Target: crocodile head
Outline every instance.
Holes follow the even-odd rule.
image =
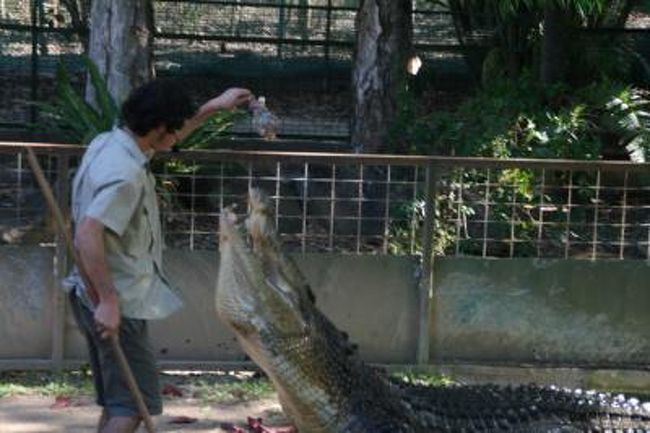
[[[249,193],[249,216],[240,222],[232,209],[225,209],[220,219],[220,261],[216,295],[216,307],[219,317],[234,331],[242,348],[269,377],[275,388],[284,411],[302,433],[350,433],[411,432],[409,411],[382,376],[362,365],[351,353],[351,347],[344,335],[315,307],[314,298],[305,279],[291,259],[283,254],[275,233],[269,208],[263,194],[256,189]]]
[[[308,327],[303,306],[307,300],[303,299],[301,291],[291,284],[281,268],[281,261],[269,245],[268,234],[264,226],[269,221],[259,208],[255,208],[244,221],[239,221],[232,208],[226,208],[220,218],[220,266],[217,287],[216,306],[219,317],[232,328],[245,348],[253,351],[268,346],[269,338],[278,336],[295,338],[304,336]],[[260,340],[263,336],[266,340]]]
[[[317,393],[303,393],[307,389],[315,389],[314,378],[307,370],[316,368],[313,357],[309,357],[311,334],[308,304],[310,300],[305,296],[306,291],[296,285],[286,259],[274,247],[274,232],[269,230],[271,226],[262,195],[256,189],[249,194],[249,215],[244,221],[239,221],[231,207],[225,210],[220,218],[220,261],[216,295],[216,308],[219,316],[234,332],[242,348],[259,367],[266,372],[273,383],[285,412],[302,431],[326,431],[318,428],[321,402],[315,401],[322,397]]]

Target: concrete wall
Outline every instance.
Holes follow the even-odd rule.
[[[411,258],[370,256],[340,256],[319,254],[296,257],[297,261],[313,286],[319,307],[360,346],[360,354],[366,359],[383,363],[410,363],[414,359],[417,330],[417,295],[416,264]],[[155,347],[160,360],[207,362],[222,361],[235,362],[248,360],[235,341],[234,335],[219,322],[214,311],[214,292],[218,266],[218,253],[208,251],[198,252],[173,250],[165,252],[165,266],[172,282],[181,289],[185,303],[184,310],[165,320],[152,322],[151,330]],[[0,360],[12,360],[49,359],[52,351],[51,337],[53,320],[50,301],[58,292],[52,274],[52,250],[45,248],[0,246]],[[65,359],[80,359],[85,357],[85,347],[71,315],[68,310],[64,328]]]
[[[43,358],[48,358],[51,353],[51,335],[48,330],[52,321],[51,296],[54,283],[51,248],[0,246],[0,359]]]
[[[466,362],[478,364],[561,364],[607,367],[638,368],[650,364],[650,316],[646,313],[650,305],[650,264],[639,261],[607,261],[595,262],[524,259],[498,260],[441,258],[436,260],[434,277],[435,293],[431,329],[431,359],[434,364]],[[413,364],[415,359],[418,318],[417,261],[406,257],[318,255],[296,257],[317,295],[317,305],[359,345],[361,356],[369,361],[396,364]],[[0,368],[25,360],[49,360],[52,353],[52,298],[59,293],[53,275],[53,253],[49,248],[0,246]],[[165,261],[169,275],[184,294],[186,309],[170,318],[153,324],[152,333],[160,360],[202,362],[246,360],[231,334],[216,318],[213,304],[218,258],[215,252],[172,251],[166,251]],[[64,359],[79,359],[85,357],[85,348],[68,312],[64,326]]]
[[[434,337],[431,354],[431,360],[445,362],[462,360],[478,363],[542,363],[596,366],[647,366],[650,361],[650,263],[641,261],[582,261],[574,260],[441,258],[436,261],[435,272],[436,302],[431,331]]]

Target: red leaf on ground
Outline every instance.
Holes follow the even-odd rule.
[[[248,427],[251,433],[297,433],[296,428],[292,426],[282,427],[275,427],[275,428],[264,426],[261,418],[256,418],[248,417]]]
[[[231,423],[221,423],[219,427],[229,433],[247,433],[246,431],[239,427]]]
[[[66,408],[72,406],[72,401],[71,397],[67,396],[57,396],[55,397],[55,401],[50,407],[50,409],[61,409]]]
[[[166,395],[176,397],[181,397],[183,396],[183,392],[181,389],[174,385],[170,384],[165,384],[162,389],[161,392],[162,395]]]
[[[196,418],[184,416],[177,416],[172,418],[169,422],[171,424],[191,424],[196,422],[199,420]]]

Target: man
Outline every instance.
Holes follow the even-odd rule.
[[[107,337],[119,333],[119,339],[151,415],[161,414],[162,408],[155,358],[147,337],[147,320],[165,318],[181,307],[181,302],[165,277],[162,267],[162,240],[154,178],[149,169],[149,161],[156,152],[168,151],[216,111],[250,103],[253,99],[251,92],[245,89],[233,88],[208,101],[194,113],[190,99],[180,86],[170,81],[154,80],[133,91],[122,107],[122,126],[101,134],[90,143],[73,182],[72,211],[75,224],[75,247],[86,275],[82,278],[76,268],[67,280],[74,317],[87,340],[98,403],[103,408],[98,427],[99,433],[133,433],[141,422],[136,405],[129,391]],[[85,287],[84,280],[92,287]]]

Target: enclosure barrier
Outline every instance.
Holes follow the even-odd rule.
[[[226,206],[236,205],[235,212],[246,213],[246,193],[251,186],[259,187],[269,195],[280,237],[289,251],[300,254],[313,253],[386,256],[417,256],[421,262],[417,308],[417,347],[414,362],[425,364],[431,360],[431,333],[434,296],[434,260],[445,257],[513,258],[638,261],[650,264],[650,165],[618,161],[531,160],[318,153],[223,151],[185,151],[158,156],[151,165],[157,179],[166,244],[173,250],[203,251],[217,249],[219,213]],[[54,281],[66,273],[65,247],[54,235],[44,204],[24,158],[23,148],[30,145],[39,157],[64,209],[68,209],[69,184],[84,148],[70,145],[1,142],[0,147],[0,232],[3,244],[52,246],[55,252]],[[64,300],[59,290],[54,290],[51,315],[52,353],[46,365],[60,365],[64,360]]]
[[[154,63],[157,75],[181,77],[194,97],[201,100],[229,86],[248,87],[265,96],[273,109],[282,108],[283,121],[279,133],[285,137],[308,137],[346,141],[349,134],[350,71],[355,37],[355,18],[359,2],[355,0],[292,1],[190,0],[161,0],[153,2]],[[85,2],[52,2],[44,0],[15,0],[6,4],[0,1],[0,75],[6,84],[0,97],[7,107],[0,107],[0,139],[54,141],[62,137],[43,137],[31,126],[48,120],[35,102],[50,102],[56,94],[56,70],[60,61],[70,70],[73,84],[81,90],[85,68],[83,57],[88,35],[88,10],[81,7]],[[469,41],[470,46],[458,44],[450,11],[434,7],[428,2],[415,2],[413,14],[413,42],[424,63],[436,62],[435,72],[449,71],[439,85],[449,86],[453,82],[455,88],[474,85],[461,54],[476,50],[476,44],[486,40],[486,35]],[[238,122],[233,129],[234,134],[249,135],[253,132],[246,123]],[[311,104],[320,108],[311,112],[305,109]],[[287,102],[300,99],[300,104]]]

